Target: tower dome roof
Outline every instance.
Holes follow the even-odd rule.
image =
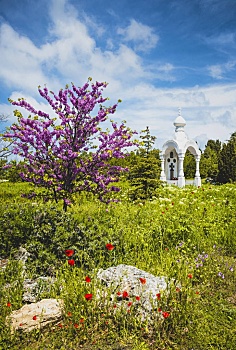
[[[184,118],[180,115],[178,115],[178,116],[175,120],[174,122],[174,126],[180,126],[184,127],[186,124],[186,122]]]

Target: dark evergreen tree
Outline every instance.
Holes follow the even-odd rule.
[[[219,171],[217,179],[219,183],[235,182],[236,180],[236,132],[234,132],[231,136],[229,141],[226,143],[224,143],[222,149],[220,153],[219,162]]]
[[[152,149],[156,138],[155,136],[151,136],[150,131],[148,126],[146,129],[142,131],[142,135],[140,137],[141,141],[141,145],[139,149],[136,153],[136,163],[131,168],[129,173],[128,178],[132,187],[131,196],[131,200],[141,199],[139,200],[144,200],[152,198],[155,194],[156,189],[160,186],[160,164],[159,151],[155,149]]]
[[[213,179],[214,180],[216,180],[218,175],[218,167],[219,159],[221,148],[221,142],[218,140],[208,140],[207,144],[203,153],[201,157],[200,166],[200,173],[202,178],[206,178],[209,177]]]

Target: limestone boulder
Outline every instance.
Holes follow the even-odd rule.
[[[11,331],[13,334],[15,330],[20,330],[28,332],[33,330],[43,328],[49,324],[55,323],[61,320],[63,315],[63,307],[64,305],[62,300],[50,299],[44,299],[36,303],[25,305],[20,309],[14,311],[8,316],[7,321],[10,325]]]
[[[170,284],[174,284],[174,281],[170,281],[166,276],[156,276],[132,266],[122,264],[117,266],[111,267],[105,270],[99,270],[96,277],[108,288],[107,297],[109,293],[112,302],[118,306],[127,306],[128,309],[130,305],[136,309],[141,316],[142,320],[149,319],[153,316],[154,310],[158,309],[160,301],[164,294],[168,292]],[[103,295],[101,299],[106,299],[106,295]]]

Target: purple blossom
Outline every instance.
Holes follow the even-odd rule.
[[[219,272],[218,275],[220,277],[223,279],[225,278],[224,274],[221,272]]]
[[[23,99],[17,101],[9,100],[13,105],[24,108],[32,114],[26,118],[18,111],[14,112],[18,119],[18,124],[14,124],[4,136],[13,139],[13,153],[18,154],[24,158],[25,167],[21,174],[22,179],[48,189],[56,201],[64,199],[64,209],[66,209],[68,197],[64,198],[66,192],[69,197],[74,193],[82,191],[90,191],[98,195],[99,199],[106,202],[110,201],[108,194],[112,192],[118,192],[119,188],[110,184],[119,180],[120,173],[128,170],[119,166],[110,165],[109,160],[113,158],[124,158],[127,154],[124,150],[137,144],[131,140],[135,133],[122,123],[120,126],[112,121],[112,132],[106,132],[102,131],[100,124],[108,119],[109,114],[115,113],[118,104],[108,107],[101,105],[108,100],[101,95],[107,83],[102,82],[93,84],[88,82],[79,88],[72,84],[72,88],[61,89],[57,94],[45,88],[38,88],[39,93],[49,104],[56,115],[57,119],[42,111],[37,110]],[[97,114],[92,117],[95,107],[99,107]],[[94,145],[95,138],[99,141],[99,145]]]

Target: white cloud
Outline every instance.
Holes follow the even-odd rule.
[[[117,33],[123,36],[123,40],[126,42],[133,42],[135,46],[135,50],[140,51],[148,51],[156,47],[157,43],[159,40],[159,35],[155,34],[152,28],[148,26],[138,22],[136,20],[132,19],[129,26],[123,29],[122,28],[118,28]]]
[[[223,79],[225,74],[230,72],[231,71],[235,69],[236,65],[236,60],[234,60],[232,61],[226,62],[225,64],[213,65],[208,67],[209,75],[213,78],[220,80]]]
[[[236,38],[236,34],[233,32],[229,33],[223,33],[217,36],[208,37],[204,38],[204,41],[208,44],[221,47],[222,46],[228,45],[231,44],[231,45],[235,44]]]

